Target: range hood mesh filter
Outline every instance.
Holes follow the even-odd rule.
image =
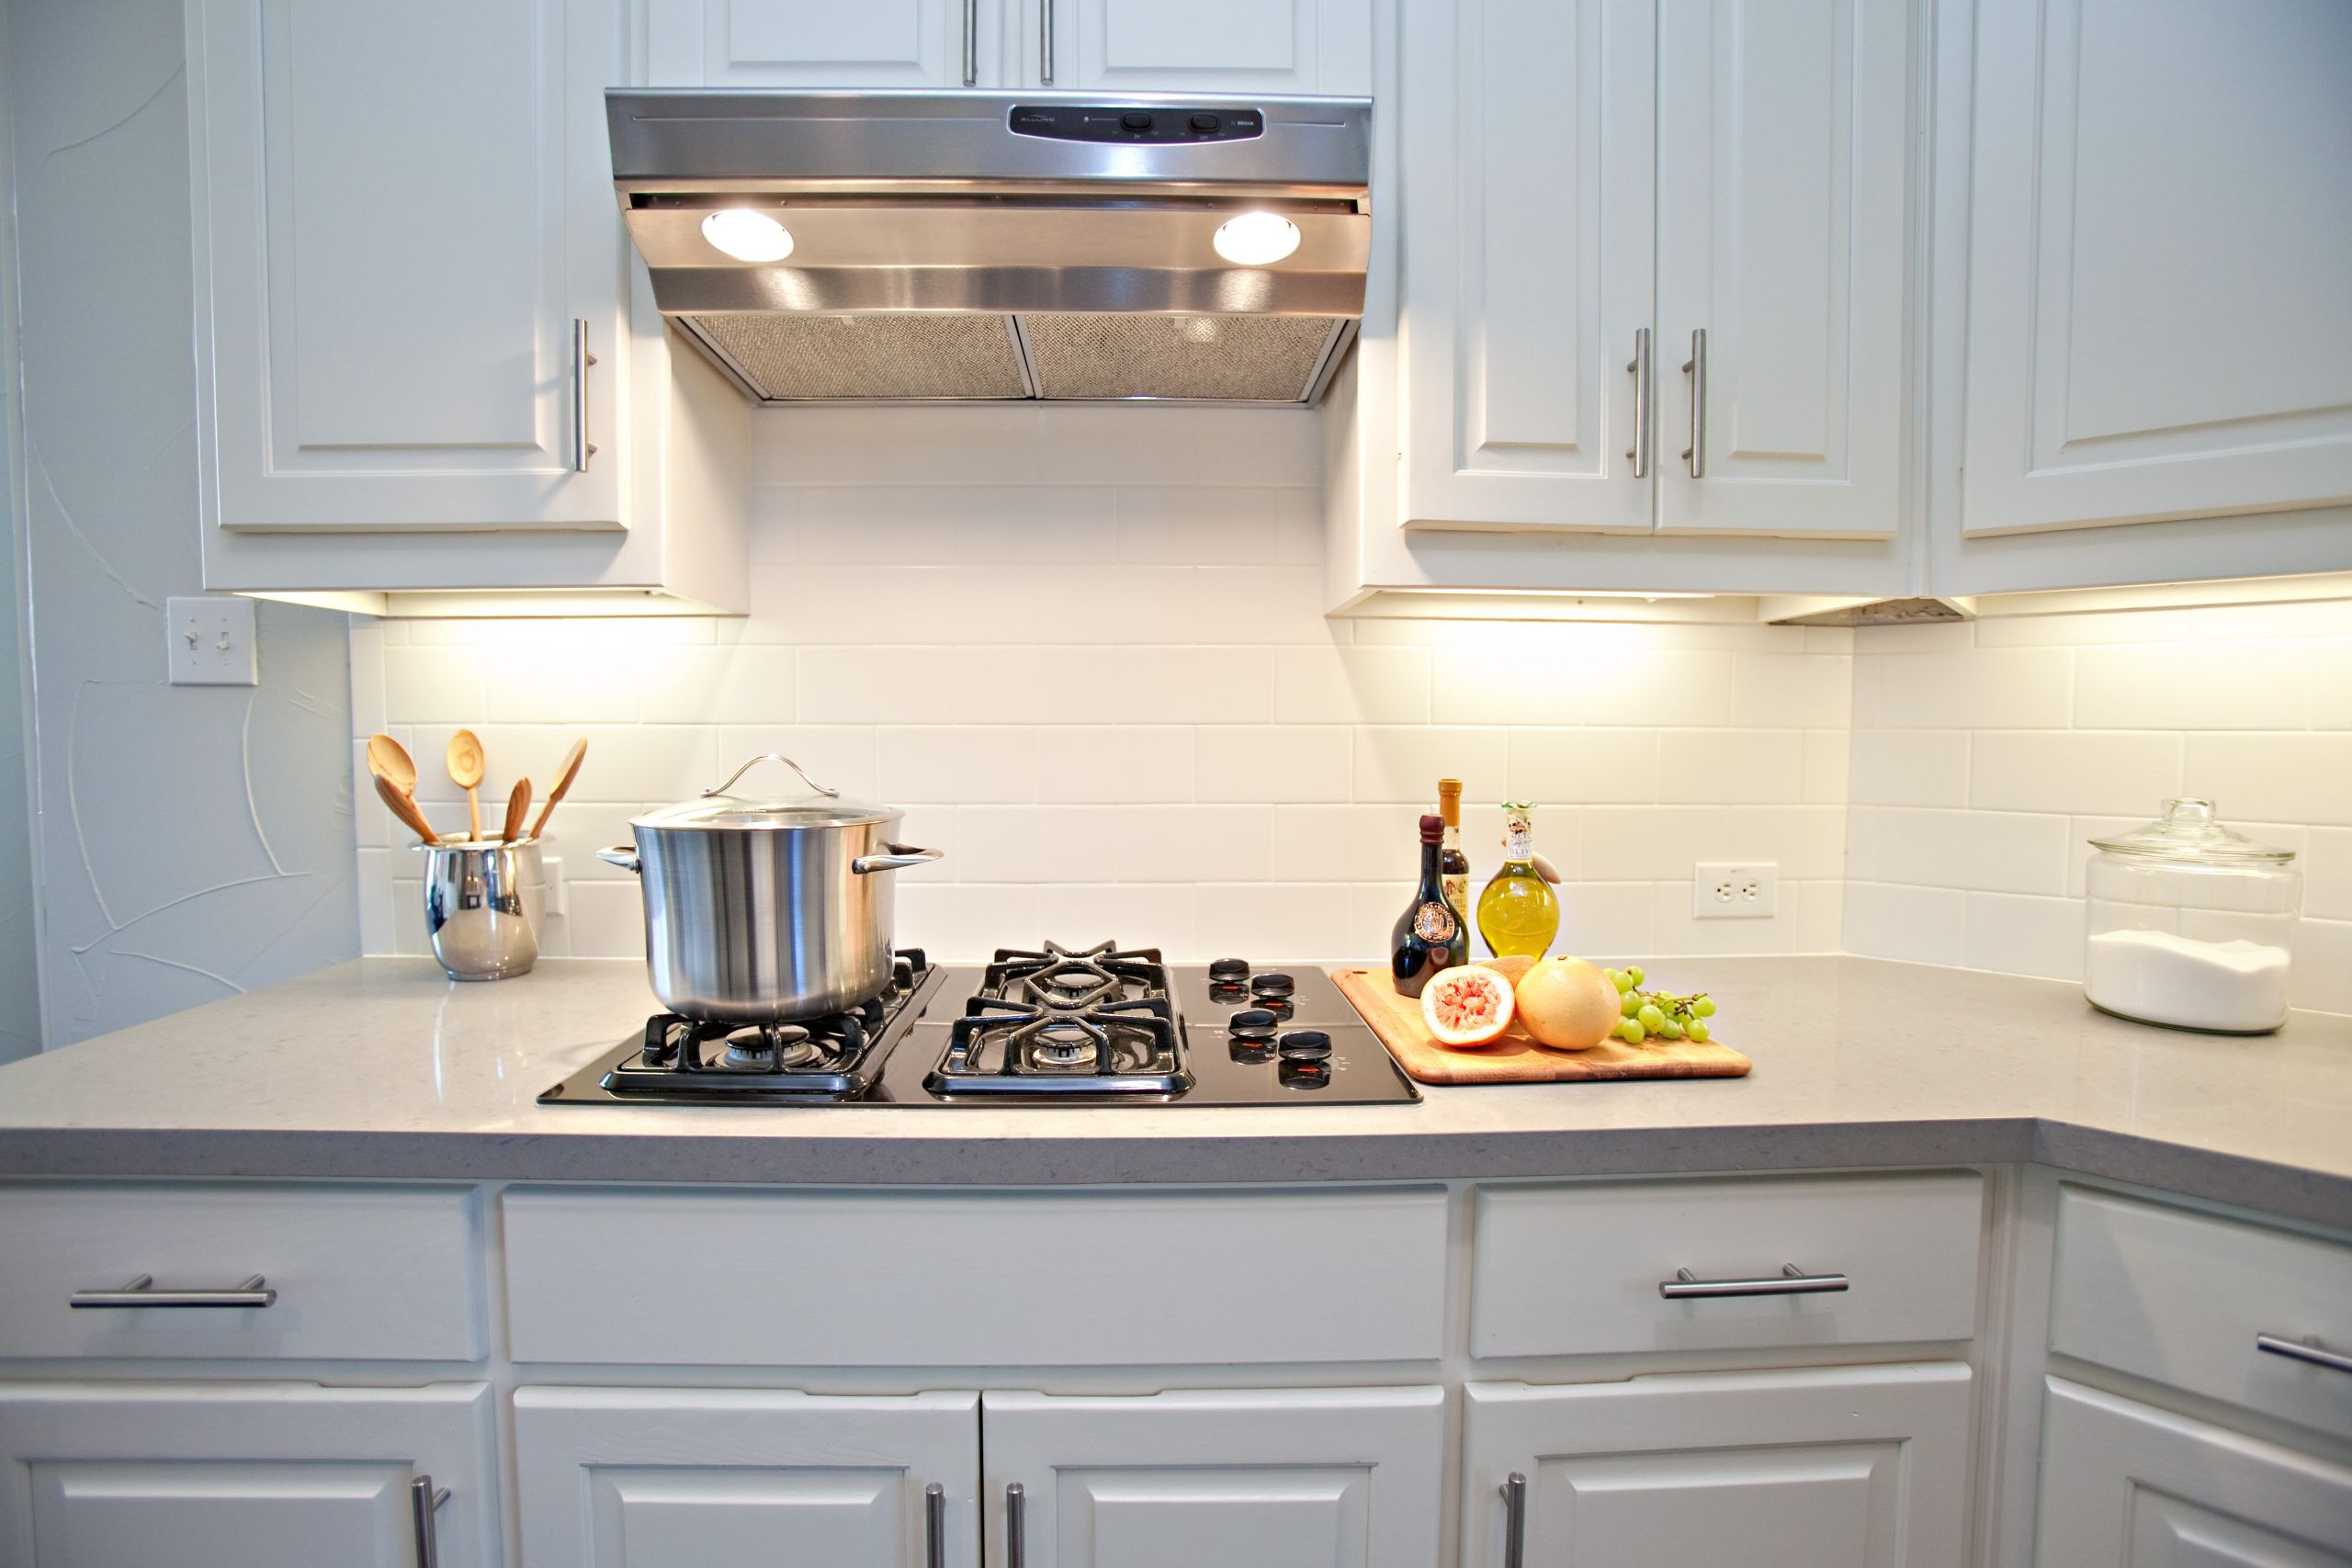
[[[1029,395],[1007,318],[1001,315],[879,314],[861,315],[718,313],[681,318],[735,365],[761,398],[772,400],[910,399],[1018,400]]]
[[[1304,400],[1341,318],[1258,315],[1089,313],[1024,313],[1018,318],[1042,398],[1059,400],[1154,398],[1296,403]]]

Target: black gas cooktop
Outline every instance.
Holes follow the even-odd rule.
[[[1066,948],[1049,942],[1040,951],[1000,950],[988,965],[932,965],[919,949],[900,952],[888,989],[855,1010],[800,1023],[747,1027],[657,1014],[618,1047],[538,1097],[546,1104],[1006,1106],[1011,1104],[1203,1106],[1409,1103],[1421,1097],[1320,968],[1264,966],[1229,958],[1207,965],[1165,964],[1158,949]]]

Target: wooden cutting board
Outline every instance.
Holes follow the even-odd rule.
[[[1442,1046],[1430,1034],[1418,999],[1400,997],[1385,970],[1344,969],[1335,972],[1334,980],[1409,1077],[1424,1084],[1443,1085],[1740,1077],[1751,1071],[1749,1059],[1720,1043],[1657,1040],[1633,1046],[1614,1038],[1581,1053],[1554,1050],[1536,1043],[1516,1021],[1491,1045],[1463,1048]]]

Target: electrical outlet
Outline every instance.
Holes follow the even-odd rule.
[[[1770,918],[1777,914],[1778,866],[1770,863],[1698,863],[1693,869],[1693,917],[1702,919],[1753,918]]]
[[[168,597],[166,605],[167,668],[169,683],[175,685],[257,685],[257,661],[255,643],[255,601],[232,596]]]

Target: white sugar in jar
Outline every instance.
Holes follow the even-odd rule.
[[[2219,824],[2211,802],[2179,798],[2165,802],[2162,818],[2132,832],[2092,842],[2098,852],[2088,864],[2085,991],[2091,1005],[2120,1017],[2175,1028],[2235,1034],[2262,1034],[2279,1028],[2288,1018],[2290,975],[2301,886],[2292,852],[2259,843]]]

